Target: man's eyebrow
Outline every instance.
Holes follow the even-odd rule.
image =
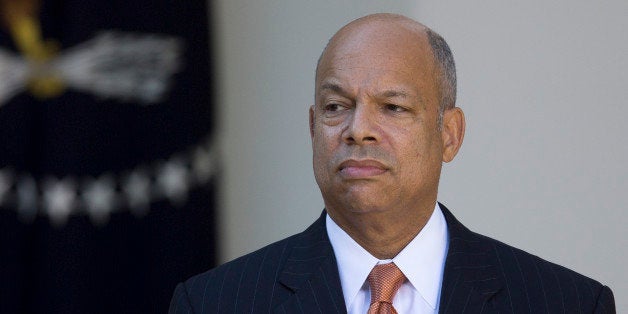
[[[386,90],[380,93],[379,92],[379,96],[385,98],[409,98],[411,97],[409,93],[404,90]]]
[[[345,92],[343,88],[339,85],[334,83],[328,82],[321,84],[320,90],[330,90],[334,92],[344,94]]]
[[[421,95],[415,95],[402,88],[398,89],[390,89],[377,93],[376,97],[383,98],[403,98],[405,99],[416,98],[420,101],[422,101]],[[345,95],[348,93],[340,85],[332,82],[324,82],[320,87],[320,91],[324,91],[326,90],[343,95]]]

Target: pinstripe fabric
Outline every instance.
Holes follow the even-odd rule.
[[[548,262],[530,254],[497,241],[472,232],[459,223],[451,213],[441,203],[441,207],[447,221],[450,239],[444,274],[440,305],[440,313],[615,313],[614,299],[610,289],[593,280],[558,265]]]
[[[346,313],[335,257],[325,231],[325,212],[319,219],[304,232],[273,244],[202,274],[195,276],[177,286],[171,302],[169,313]]]
[[[325,212],[320,218],[304,232],[275,243],[204,273],[191,278],[176,287],[168,313],[346,313],[335,257],[325,229]],[[597,282],[558,265],[550,263],[530,254],[470,231],[460,224],[444,206],[440,205],[447,222],[450,238],[440,302],[440,313],[615,313],[614,300],[611,290]]]

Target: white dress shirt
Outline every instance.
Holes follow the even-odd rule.
[[[446,222],[437,202],[433,213],[427,223],[418,235],[395,257],[389,260],[380,260],[373,256],[358,244],[327,215],[326,220],[327,232],[337,260],[341,284],[345,303],[349,314],[363,314],[367,312],[370,305],[370,287],[366,280],[369,273],[376,264],[394,262],[407,278],[398,291],[393,300],[393,305],[398,313],[438,313],[440,293],[448,242],[448,235]]]

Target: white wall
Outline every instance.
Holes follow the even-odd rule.
[[[459,72],[459,104],[467,115],[467,135],[461,152],[455,161],[445,167],[439,199],[451,208],[460,220],[472,229],[514,245],[597,279],[613,287],[619,312],[628,312],[627,234],[628,186],[628,40],[628,1],[528,1],[524,2],[486,1],[439,1],[291,0],[219,0],[214,9],[218,30],[219,98],[217,102],[224,167],[220,227],[223,262],[305,229],[320,213],[323,204],[311,170],[311,151],[307,123],[307,109],[313,100],[313,85],[315,63],[328,38],[346,22],[365,14],[384,11],[402,13],[422,21],[445,37],[453,49]]]

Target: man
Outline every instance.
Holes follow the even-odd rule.
[[[447,208],[437,203],[437,193],[442,163],[452,161],[463,142],[465,123],[462,109],[455,107],[456,79],[453,58],[445,41],[433,31],[406,17],[390,14],[374,14],[351,22],[334,35],[323,52],[317,66],[315,103],[310,109],[310,123],[315,177],[324,199],[325,210],[319,219],[304,232],[278,242],[195,277],[177,286],[171,304],[170,312],[219,313],[249,312],[316,313],[408,313],[581,312],[614,313],[614,300],[610,289],[593,280],[504,244],[469,231],[454,218]]]

